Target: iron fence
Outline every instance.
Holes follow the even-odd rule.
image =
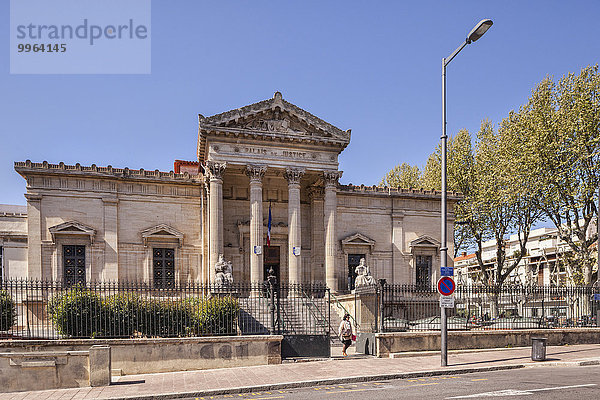
[[[329,292],[323,284],[300,284],[236,283],[224,286],[191,283],[161,288],[142,282],[93,282],[82,285],[74,285],[53,281],[17,280],[5,280],[0,282],[0,338],[33,339],[90,338],[175,337],[217,335],[289,334],[324,334],[329,332]]]
[[[596,327],[597,323],[598,302],[594,300],[595,289],[591,287],[575,286],[558,287],[554,286],[457,286],[454,296],[455,300],[455,308],[447,310],[448,319],[447,324],[449,330],[488,330],[575,327]],[[434,287],[420,287],[412,285],[391,285],[383,283],[377,288],[378,298],[375,308],[381,321],[380,329],[384,331],[411,331],[440,330],[440,314],[439,295]]]

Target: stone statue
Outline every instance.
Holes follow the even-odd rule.
[[[224,254],[219,254],[219,258],[215,266],[215,285],[221,287],[226,286],[230,286],[233,282],[233,276],[232,274],[233,270],[231,261],[225,261],[223,255]]]
[[[374,278],[370,274],[369,268],[366,264],[365,258],[361,258],[359,265],[355,268],[355,272],[357,276],[355,280],[355,287],[375,285],[376,283]]]

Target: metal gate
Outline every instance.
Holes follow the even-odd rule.
[[[282,348],[282,358],[299,357],[330,357],[331,352],[330,345],[330,293],[328,288],[321,284],[278,284],[274,276],[270,275],[267,279],[269,301],[270,325],[270,333],[283,335]]]

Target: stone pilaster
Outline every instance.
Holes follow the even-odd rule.
[[[28,266],[27,277],[31,279],[36,279],[51,278],[42,276],[42,225],[41,206],[42,196],[37,194],[28,194],[25,195],[27,200],[27,204],[28,250]]]
[[[337,275],[340,275],[336,271],[337,245],[336,233],[337,187],[338,181],[342,174],[342,171],[324,171],[325,190],[324,197],[324,217],[325,239],[325,273],[327,286],[334,292],[338,291]]]
[[[285,179],[288,181],[288,273],[288,279],[289,283],[300,283],[302,279],[301,246],[301,220],[300,197],[300,180],[304,173],[304,169],[298,168],[287,168],[284,174]]]
[[[319,186],[314,186],[310,188],[309,195],[311,207],[311,256],[310,263],[311,269],[308,274],[310,282],[325,282],[324,259],[324,247],[323,245],[325,241],[324,232],[324,224],[323,211],[324,195],[323,188]]]
[[[261,282],[264,280],[263,273],[263,256],[262,252],[263,242],[263,212],[262,179],[264,177],[267,167],[263,165],[247,165],[246,172],[250,179],[250,278],[251,282]],[[256,254],[257,247],[261,249],[260,253]]]
[[[104,267],[102,271],[102,277],[104,281],[118,281],[119,277],[118,250],[118,198],[103,198],[104,210]]]
[[[209,282],[213,284],[215,277],[215,265],[218,260],[218,256],[223,253],[223,214],[222,177],[226,167],[226,163],[221,163],[210,161],[205,162],[205,170],[209,177],[209,268]]]

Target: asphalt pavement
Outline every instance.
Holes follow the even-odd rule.
[[[452,400],[457,399],[510,398],[524,397],[529,400],[542,399],[547,400],[572,399],[583,400],[600,398],[600,366],[564,366],[563,367],[529,368],[466,374],[428,377],[309,387],[305,388],[259,391],[247,393],[189,398],[189,400],[223,400],[232,398],[262,400],[279,399],[283,400],[340,399],[348,400],[371,399],[385,400],[390,399],[443,399]]]
[[[546,398],[560,392],[564,398],[570,398],[573,393],[582,393],[575,398],[582,399],[594,390],[598,380],[597,372],[600,367],[600,345],[551,346],[547,348],[548,360],[543,362],[531,361],[531,348],[490,349],[475,351],[451,351],[448,358],[449,366],[441,368],[439,351],[433,354],[414,354],[410,357],[396,358],[375,358],[358,355],[317,361],[295,362],[286,362],[280,365],[268,365],[113,377],[113,384],[105,387],[91,387],[11,393],[0,393],[0,400],[44,400],[119,399],[136,400],[194,398],[241,398],[249,394],[255,400],[270,398],[284,399],[298,392],[303,399],[310,394],[319,398],[328,398],[344,394],[347,398],[397,398],[401,392],[402,397],[426,398],[440,388],[448,389],[432,399],[471,395],[490,397],[498,394],[485,395],[481,394],[500,390],[529,391],[518,395],[535,396],[542,392]],[[578,379],[576,384],[568,377],[557,380],[550,376],[531,380],[538,386],[524,386],[528,381],[520,381],[516,378],[529,376],[529,370],[540,370],[558,367],[576,370],[570,378]],[[505,380],[496,385],[496,380],[472,381],[476,374],[489,371]],[[501,375],[499,370],[513,370],[514,375]],[[597,391],[594,396],[599,399]]]

